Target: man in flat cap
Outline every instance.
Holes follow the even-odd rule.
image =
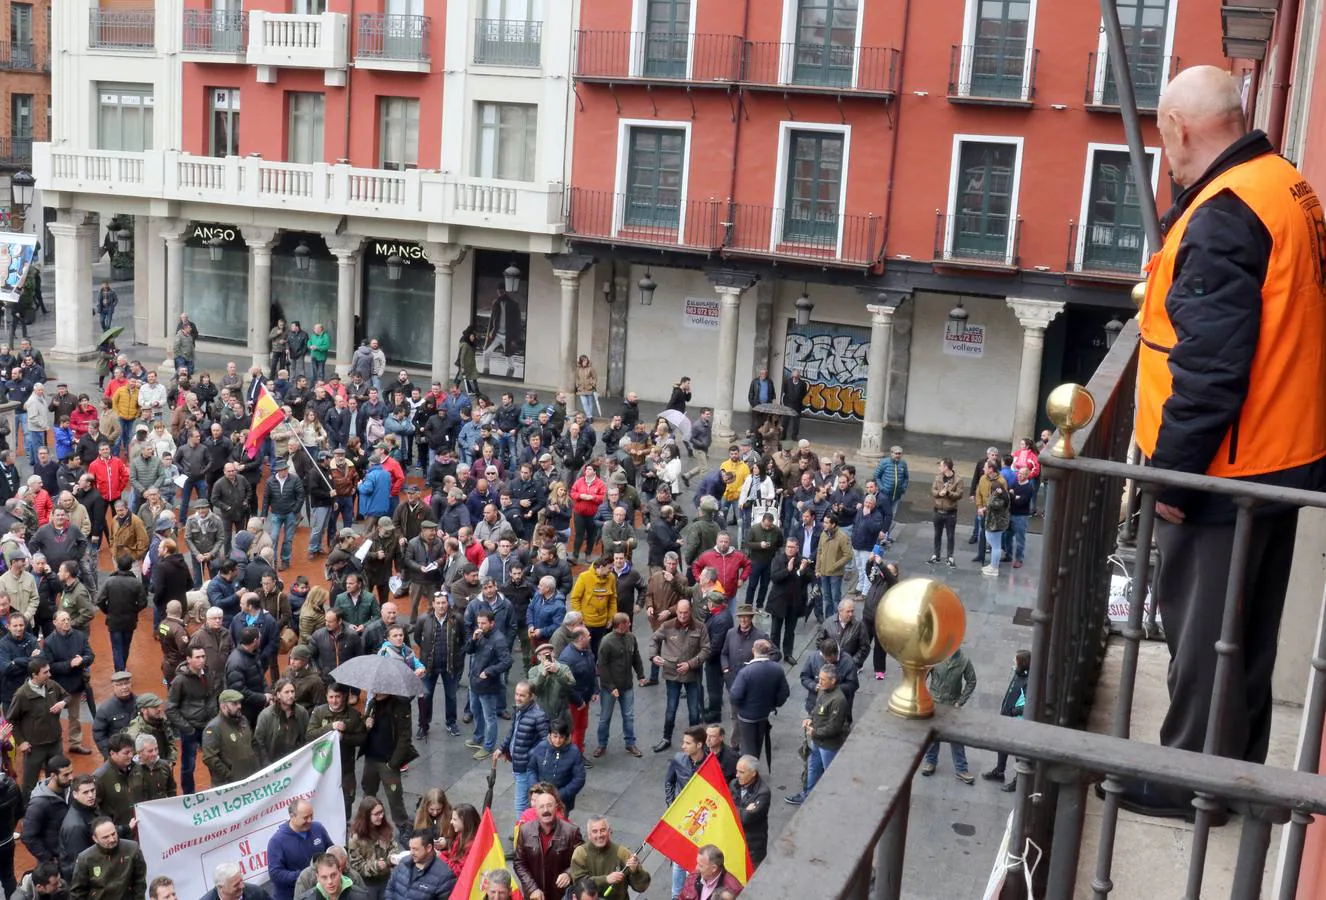
[[[205,728],[202,743],[203,760],[211,775],[212,785],[215,787],[243,780],[258,770],[260,766],[254,745],[251,726],[243,713],[243,694],[233,689],[225,689],[219,695],[220,712]]]

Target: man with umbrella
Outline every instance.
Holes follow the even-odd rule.
[[[385,786],[387,804],[393,821],[403,841],[407,841],[412,822],[405,809],[401,781],[401,768],[418,757],[418,752],[411,742],[411,707],[408,697],[376,692],[367,706],[364,724],[367,729],[363,752],[365,764],[361,785],[365,794],[377,795],[379,786]],[[397,661],[381,657],[365,657],[364,659],[380,659],[403,666]],[[417,685],[418,679],[410,677]]]

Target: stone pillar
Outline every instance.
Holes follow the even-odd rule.
[[[165,301],[164,328],[167,343],[167,355],[183,308],[183,291],[184,251],[186,239],[187,224],[177,220],[169,223],[160,233],[165,243],[167,266]]]
[[[336,259],[338,264],[336,323],[332,336],[335,361],[335,370],[344,379],[348,377],[350,363],[355,347],[355,294],[358,252],[362,241],[361,236],[340,234],[323,234],[324,239],[330,251]]]
[[[1066,305],[1062,302],[1031,299],[1007,298],[1007,304],[1017,317],[1023,329],[1023,345],[1015,411],[1010,445],[1016,446],[1022,437],[1032,436],[1037,419],[1037,405],[1044,345],[1045,330]]]
[[[869,352],[864,418],[858,455],[872,462],[883,457],[883,432],[887,422],[891,377],[893,316],[902,302],[902,297],[884,297],[879,298],[885,302],[866,304],[871,316],[871,340]]]
[[[265,370],[270,362],[271,282],[271,268],[272,248],[276,242],[277,228],[245,226],[243,230],[245,241],[249,249],[251,266],[249,288],[248,330],[252,364]]]
[[[744,292],[754,285],[755,277],[746,273],[722,271],[709,274],[720,300],[717,378],[713,403],[713,433],[715,447],[731,443],[735,436],[733,420],[734,385],[736,374],[736,360],[738,344],[741,299]]]
[[[452,363],[456,355],[453,345],[452,329],[454,268],[463,260],[467,248],[456,245],[436,242],[427,242],[423,246],[435,273],[433,326],[432,331],[432,380],[447,385],[453,372]]]
[[[568,254],[559,254],[551,257],[553,273],[560,283],[560,320],[557,387],[570,395],[574,394],[576,365],[578,356],[578,344],[579,294],[581,274],[593,263],[591,257]]]
[[[59,210],[56,221],[48,226],[55,240],[56,342],[45,354],[52,359],[80,361],[95,356],[95,340],[98,335],[96,317],[91,314],[93,291],[91,274],[92,248],[98,229],[85,223],[85,212],[78,210]]]

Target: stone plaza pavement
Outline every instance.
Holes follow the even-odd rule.
[[[979,683],[972,702],[983,709],[997,709],[1009,676],[1014,652],[1030,643],[1030,628],[1013,623],[1016,612],[1033,604],[1040,561],[1040,537],[1029,534],[1026,567],[1013,571],[1006,564],[997,579],[981,576],[967,540],[974,511],[965,501],[959,513],[957,568],[928,570],[932,534],[928,490],[937,457],[952,456],[965,480],[988,442],[901,433],[886,435],[886,442],[904,445],[911,465],[912,485],[897,517],[901,523],[891,554],[905,577],[931,575],[950,584],[962,598],[968,612],[966,649],[976,665]],[[988,878],[1011,805],[1011,796],[979,778],[973,787],[955,780],[948,750],[944,748],[937,775],[918,779],[913,790],[905,880],[907,897],[921,899],[979,896]],[[660,687],[637,688],[636,727],[645,758],[635,759],[623,752],[619,721],[615,722],[608,754],[597,761],[577,802],[575,820],[582,824],[590,813],[609,816],[617,841],[637,847],[663,811],[663,782],[669,755],[648,752],[660,735],[665,695]],[[489,763],[473,761],[461,738],[449,738],[437,728],[430,740],[416,742],[422,756],[409,767],[404,779],[407,808],[413,810],[419,795],[430,786],[444,786],[451,803],[482,803]],[[774,769],[767,779],[774,796],[770,830],[775,837],[797,810],[781,800],[800,788],[799,725],[805,693],[792,672],[792,698],[774,721]],[[161,361],[159,351],[132,343],[133,315],[132,284],[116,284],[121,301],[115,323],[127,326],[120,347],[152,368]],[[860,433],[855,427],[807,421],[802,430],[821,452],[840,445],[852,455]],[[509,837],[514,819],[511,769],[501,765],[493,807],[500,833]],[[51,363],[52,370],[76,392],[96,387],[92,364]],[[859,710],[885,696],[899,683],[894,670],[884,682],[876,682],[868,664],[857,701]],[[656,879],[649,897],[667,897],[667,861],[652,851],[644,860]],[[54,312],[28,329],[37,348],[49,348],[54,340]],[[992,754],[974,750],[969,767],[975,775],[993,765]],[[225,356],[204,353],[198,365],[215,372],[224,368]],[[803,624],[798,636],[798,656],[812,637],[812,626]],[[638,639],[647,646],[648,626],[642,615],[635,626]],[[590,722],[590,746],[599,719],[596,710]],[[673,746],[679,749],[685,704]],[[47,285],[47,305],[53,310],[53,285]]]

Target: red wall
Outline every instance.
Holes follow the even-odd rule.
[[[1089,54],[1098,48],[1099,16],[1096,4],[1039,0],[1033,44],[1039,52],[1033,109],[960,105],[946,100],[952,45],[962,43],[964,4],[958,0],[911,0],[902,90],[890,106],[877,99],[844,99],[841,109],[833,96],[746,91],[746,111],[735,156],[731,104],[724,91],[693,89],[694,112],[684,90],[615,86],[615,97],[607,87],[583,82],[576,86],[585,108],[576,112],[572,184],[578,188],[612,192],[617,168],[617,101],[622,118],[692,121],[689,200],[734,198],[739,204],[774,205],[779,123],[793,118],[799,123],[851,124],[847,215],[884,214],[893,179],[892,220],[887,252],[926,260],[933,255],[937,209],[947,210],[953,134],[1024,136],[1018,211],[1022,219],[1020,266],[1045,266],[1061,272],[1068,256],[1069,219],[1079,219],[1088,142],[1124,144],[1122,121],[1117,113],[1089,113],[1083,109]],[[1219,0],[1184,0],[1179,4],[1173,52],[1183,68],[1205,63],[1223,65]],[[901,47],[906,0],[874,0],[865,6],[862,47]],[[696,34],[741,34],[743,3],[698,0]],[[631,28],[630,5],[613,0],[583,0],[581,28],[626,31]],[[753,0],[747,39],[774,42],[781,40],[782,2]],[[1147,146],[1159,146],[1153,118],[1144,117]],[[900,126],[896,160],[890,161],[893,122]],[[1162,163],[1162,205],[1169,199]]]
[[[420,98],[420,117],[418,163],[421,169],[440,169],[442,65],[444,55],[445,21],[440,4],[429,26],[433,70],[428,74],[349,69],[349,87],[325,87],[323,70],[279,68],[276,85],[256,82],[256,68],[244,65],[185,63],[182,68],[184,106],[183,123],[183,149],[202,156],[208,152],[210,104],[207,91],[212,88],[241,88],[240,155],[256,153],[271,161],[285,160],[287,137],[286,93],[296,91],[321,92],[324,96],[324,160],[329,163],[348,157],[352,165],[372,168],[378,165],[378,98],[383,97]],[[328,0],[329,12],[351,13],[349,59],[353,60],[358,14],[384,11],[384,0]],[[245,11],[285,12],[290,7],[282,0],[247,0]],[[202,0],[186,0],[188,8],[206,8]],[[346,118],[347,97],[350,115]]]

